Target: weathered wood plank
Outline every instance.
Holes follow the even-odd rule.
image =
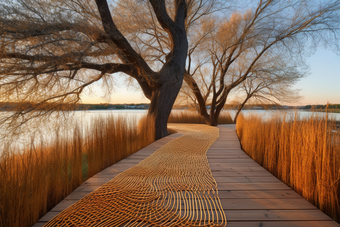
[[[131,159],[133,158],[129,159],[125,159],[119,162],[121,164],[132,164],[136,165],[137,164],[146,158],[137,159],[135,158]]]
[[[38,221],[40,222],[35,223],[32,227],[42,227],[48,222],[42,222]]]
[[[270,210],[308,210],[316,210],[317,208],[304,199],[303,198],[285,199],[253,199],[247,198],[249,199],[220,199],[223,207],[223,209],[228,210],[265,210],[263,209]]]
[[[255,177],[246,176],[242,177],[214,177],[217,184],[222,183],[280,183],[281,181],[276,178],[272,176],[262,177]]]
[[[61,212],[48,212],[47,214],[42,217],[39,221],[40,222],[47,222],[49,221],[54,217],[60,213]]]
[[[100,186],[106,183],[112,179],[112,177],[105,177],[107,178],[101,177],[93,177],[89,179],[82,184],[87,185],[100,185]]]
[[[248,157],[243,157],[245,158],[209,158],[209,163],[221,163],[219,164],[224,163],[256,163],[256,162]]]
[[[74,199],[70,200],[69,199],[65,199],[58,204],[52,209],[51,208],[51,212],[60,212],[72,205],[78,201],[79,200]]]
[[[246,171],[254,172],[256,171],[263,172],[264,168],[262,167],[215,167],[211,166],[211,171],[214,172],[224,172],[228,171],[237,172],[248,172]]]
[[[245,191],[233,190],[235,191],[227,190],[219,190],[218,193],[220,199],[271,199],[294,199],[298,198],[298,199],[302,198],[300,195],[293,191],[289,189],[287,190],[271,190],[251,191]]]
[[[80,186],[76,189],[73,191],[78,192],[87,192],[89,193],[94,191],[100,187],[99,185],[82,185]]]
[[[227,217],[227,220],[232,221],[246,221],[244,220],[253,221],[271,221],[269,220],[276,221],[328,221],[333,220],[325,214],[319,210],[315,209],[316,210],[295,210],[290,210],[224,210]]]
[[[113,178],[119,174],[119,172],[115,173],[105,173],[107,174],[103,173],[99,173],[93,176],[95,178]]]
[[[218,183],[217,187],[219,191],[220,190],[283,190],[281,189],[286,190],[290,189],[289,187],[284,184],[280,182],[281,183]]]
[[[248,163],[238,163],[230,162],[228,163],[209,163],[210,167],[213,169],[219,169],[219,167],[222,171],[223,168],[238,167],[259,167],[264,168],[262,167],[258,164],[256,162]]]
[[[267,221],[247,222],[242,222],[228,221],[227,226],[230,227],[340,227],[338,226],[340,225],[333,221],[286,221],[280,220],[282,221]]]
[[[250,157],[248,155],[244,154],[207,154],[207,157],[210,159],[249,159]]]
[[[246,154],[245,152],[240,149],[230,148],[231,149],[225,148],[209,148],[208,152],[206,153],[209,154],[229,154],[233,153],[240,154]]]
[[[272,177],[273,175],[267,171],[263,169],[263,171],[249,172],[250,171],[244,172],[238,172],[226,171],[212,172],[213,177],[216,179],[216,177],[222,177],[226,178],[231,177],[245,177],[243,176],[250,177]]]

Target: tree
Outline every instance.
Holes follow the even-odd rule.
[[[337,37],[339,33],[339,15],[340,1],[312,1],[298,0],[290,1],[258,0],[255,7],[248,9],[243,15],[239,12],[234,12],[230,17],[226,17],[221,20],[216,20],[217,26],[215,30],[209,35],[209,39],[204,43],[204,47],[206,55],[202,59],[203,63],[196,63],[196,68],[187,67],[184,79],[187,85],[191,88],[199,107],[200,114],[204,117],[207,124],[212,125],[217,125],[217,121],[220,113],[226,102],[229,95],[232,90],[249,78],[253,76],[254,68],[261,68],[261,59],[273,56],[278,52],[287,51],[292,56],[303,55],[305,51],[310,50],[321,42],[334,45],[338,49]],[[202,80],[201,74],[197,75],[196,73],[201,66],[210,68],[210,73],[202,77],[207,79]],[[210,113],[206,110],[207,100],[209,96]],[[202,52],[198,52],[197,55],[202,55]],[[199,85],[203,83],[204,88]],[[250,4],[251,7],[256,4]]]
[[[300,79],[306,75],[307,67],[303,61],[296,58],[292,58],[282,53],[276,53],[278,56],[266,56],[262,58],[252,70],[246,80],[241,83],[232,90],[233,95],[239,101],[234,100],[234,104],[237,108],[236,114],[234,120],[235,124],[239,114],[247,102],[263,104],[271,104],[280,105],[280,103],[286,103],[295,102],[301,98],[298,94],[298,91],[293,89],[292,86]],[[204,100],[206,106],[211,106],[212,95],[212,91],[213,84],[210,77],[210,69],[207,67],[199,67],[194,76],[195,81],[199,88]],[[199,104],[197,99],[191,88],[185,83],[184,83],[176,100],[176,104],[185,104],[194,108],[199,112]],[[248,65],[244,58],[243,61],[240,60],[236,71],[243,74],[247,67],[241,68]],[[230,77],[238,77],[234,75]]]
[[[243,100],[239,103],[237,111],[235,115],[234,122],[236,123],[238,117],[245,104],[251,101],[254,103],[258,103],[280,105],[280,103],[286,103],[295,102],[302,98],[298,95],[298,91],[293,89],[292,86],[300,79],[305,76],[305,72],[301,64],[296,64],[296,59],[282,58],[282,56],[278,56],[274,59],[267,59],[267,63],[264,68],[257,69],[251,73],[251,75],[236,88],[237,94],[241,93],[245,93]]]
[[[158,70],[153,70],[147,62],[146,57],[132,43],[129,36],[122,33],[123,28],[116,25],[116,16],[112,17],[111,8],[106,0],[21,0],[13,1],[1,0],[0,5],[0,16],[1,30],[0,46],[1,50],[0,57],[1,61],[0,78],[0,101],[31,103],[30,108],[20,108],[10,116],[2,120],[3,124],[11,125],[24,123],[30,119],[51,113],[54,110],[64,110],[66,104],[74,104],[80,101],[80,96],[84,89],[98,81],[102,81],[107,84],[109,89],[112,84],[112,74],[120,72],[125,73],[136,80],[147,98],[151,100],[148,116],[155,119],[156,140],[167,135],[166,123],[173,104],[182,84],[185,68],[188,46],[186,31],[186,20],[189,6],[193,4],[193,0],[177,0],[171,1],[159,0],[137,1],[136,3],[146,5],[151,11],[151,15],[144,15],[151,17],[166,36],[169,49],[164,60]]]

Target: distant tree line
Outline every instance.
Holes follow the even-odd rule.
[[[327,107],[327,105],[308,105],[304,106],[303,110],[304,109],[311,109],[318,110],[320,109],[325,110],[327,108],[328,109],[332,109],[332,110],[336,109],[340,110],[340,104],[330,104],[329,103],[328,108]]]
[[[99,104],[81,104],[71,105],[65,104],[63,109],[66,111],[83,110],[103,110],[122,109],[147,109],[149,108],[149,104],[143,104],[145,103],[137,104],[108,104],[103,103]],[[28,110],[33,108],[42,110],[46,109],[42,106],[39,106],[39,108],[36,107],[36,104],[28,102],[27,103],[7,102],[0,102],[0,111],[20,111]]]

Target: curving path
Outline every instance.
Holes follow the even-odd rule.
[[[216,183],[211,173],[206,155],[208,148],[215,142],[219,135],[219,128],[202,125],[191,125],[179,124],[174,127],[184,133],[182,136],[169,142],[157,150],[151,155],[127,170],[119,174],[107,183],[64,210],[50,220],[45,226],[49,227],[56,226],[226,226],[225,216],[218,196]]]
[[[177,128],[180,132],[157,141],[127,158],[104,170],[87,181],[36,223],[34,227],[42,226],[53,219],[47,226],[58,226],[54,220],[61,220],[52,218],[56,216],[65,217],[65,213],[69,212],[70,208],[65,209],[96,189],[95,194],[100,186],[110,181],[114,182],[115,177],[123,179],[128,175],[121,174],[125,170],[131,169],[143,160],[157,160],[159,155],[164,152],[164,147],[170,148],[180,155],[180,161],[176,161],[169,165],[178,170],[177,163],[182,163],[180,174],[171,178],[161,177],[156,186],[160,191],[169,190],[174,194],[188,190],[190,195],[193,191],[188,185],[200,188],[203,193],[194,193],[190,198],[184,194],[156,200],[162,209],[165,207],[174,209],[166,209],[154,217],[161,219],[164,215],[170,218],[162,223],[157,223],[162,226],[170,224],[188,226],[192,224],[194,220],[202,220],[193,224],[217,224],[224,226],[226,222],[223,212],[219,211],[219,201],[228,221],[228,227],[319,227],[340,227],[339,225],[268,172],[255,162],[242,151],[235,130],[235,125],[227,125],[219,127],[219,138],[212,145],[216,133],[200,126],[180,125],[173,125]],[[217,205],[217,209],[204,205],[197,205],[191,201],[210,201]],[[188,172],[183,173],[183,166],[187,166],[188,160],[196,160],[197,156],[200,161],[189,161],[190,168],[193,175]],[[176,141],[183,145],[178,149],[173,149]],[[204,155],[207,149],[206,155],[210,168],[207,168]],[[205,180],[197,184],[197,179],[203,177]],[[169,214],[167,210],[176,210],[177,216],[173,212]],[[143,223],[139,220],[134,222],[135,226]],[[204,149],[200,149],[203,140],[209,141],[203,143]],[[176,155],[172,153],[167,158],[171,159]],[[186,155],[182,156],[185,149],[189,150]],[[218,196],[212,189],[216,190],[217,181]],[[193,134],[185,139],[189,131]],[[192,166],[206,166],[196,169]],[[148,182],[154,184],[156,178]],[[109,226],[119,226],[119,223],[113,224]],[[205,219],[200,213],[206,213]],[[148,178],[138,178],[143,181]],[[87,222],[82,226],[89,226]],[[171,181],[172,188],[168,186]],[[200,184],[206,186],[201,188]],[[178,209],[181,204],[182,209]],[[178,176],[182,179],[180,182]],[[195,155],[197,151],[199,155]],[[164,187],[167,183],[168,187]]]

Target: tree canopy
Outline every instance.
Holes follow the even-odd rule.
[[[0,101],[25,102],[35,103],[34,108],[24,109],[1,121],[10,125],[18,122],[22,123],[29,119],[37,117],[55,110],[63,110],[64,104],[76,103],[80,101],[80,95],[86,87],[99,81],[103,81],[109,89],[112,85],[112,74],[120,72],[127,74],[137,81],[146,97],[152,101],[149,110],[149,116],[155,119],[156,137],[160,138],[167,135],[166,126],[167,117],[170,113],[172,105],[182,84],[188,44],[185,27],[188,7],[192,1],[178,0],[168,2],[156,0],[134,2],[147,6],[153,19],[167,36],[169,47],[167,58],[158,70],[154,70],[149,66],[147,57],[141,53],[131,37],[122,33],[116,23],[117,19],[111,15],[113,11],[106,0],[73,0],[69,1],[59,0],[54,1],[38,0],[23,0],[13,1],[1,0],[0,7],[1,38],[0,43],[1,52],[0,57],[1,64],[0,75]],[[34,111],[40,109],[47,111]]]
[[[195,50],[189,49],[189,55],[198,56],[198,60],[189,62],[184,79],[194,95],[199,107],[199,112],[206,120],[207,124],[216,125],[220,112],[223,108],[231,91],[246,81],[254,81],[252,77],[259,79],[257,71],[268,69],[271,64],[267,59],[272,59],[279,55],[285,55],[295,61],[304,57],[306,53],[321,44],[329,45],[335,50],[339,50],[338,36],[339,32],[339,12],[340,2],[336,1],[273,1],[267,0],[250,4],[250,8],[242,13],[237,11],[230,15],[214,18],[210,24],[216,27],[206,36],[207,38]],[[209,114],[206,108],[207,104],[211,106]],[[291,73],[293,79],[297,73]],[[193,58],[189,56],[189,61]]]
[[[260,68],[265,59],[283,51],[296,57],[312,46],[321,43],[338,46],[337,38],[339,30],[339,12],[340,2],[336,0],[321,1],[293,0],[271,0],[241,1],[246,7],[241,7],[233,1],[205,0],[129,0],[125,1],[89,0],[0,0],[0,31],[2,35],[0,39],[0,102],[35,103],[29,108],[24,108],[1,120],[2,124],[9,126],[25,123],[30,119],[48,114],[55,110],[65,110],[65,104],[77,104],[85,89],[99,82],[103,83],[110,93],[114,84],[114,74],[124,73],[137,82],[146,97],[151,101],[148,116],[155,119],[156,139],[167,135],[166,125],[172,106],[181,87],[183,78],[192,90],[198,101],[201,115],[205,117],[207,124],[215,125],[219,115],[231,91],[250,77]],[[209,115],[206,109],[206,100],[196,79],[196,72],[204,72],[202,67],[206,67],[210,94],[212,107]]]

